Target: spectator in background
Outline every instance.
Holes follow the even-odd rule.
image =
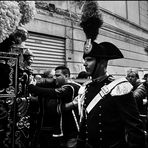
[[[129,82],[133,85],[133,91],[141,84],[139,78],[138,71],[131,69],[127,71],[127,76],[126,77]]]
[[[133,92],[134,98],[136,99],[137,103],[141,118],[143,121],[146,132],[148,130],[147,127],[148,129],[147,123],[148,125],[147,120],[147,115],[148,113],[147,113],[148,97],[148,74],[145,74],[143,80],[144,78],[144,82],[137,87]]]
[[[148,75],[146,74],[145,74],[143,79],[145,80],[139,85],[138,86],[133,92],[134,98],[136,99],[140,114],[142,115],[146,115],[147,113],[147,103],[148,89]]]
[[[145,111],[143,104],[143,99],[145,99],[147,91],[145,85],[143,84],[146,84],[139,81],[139,76],[137,71],[135,70],[129,69],[131,70],[127,71],[127,79],[133,86],[133,90],[132,88],[134,98],[136,99],[139,111],[141,115],[145,114],[144,111],[145,113],[144,109]]]

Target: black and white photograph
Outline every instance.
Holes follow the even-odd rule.
[[[23,0],[9,1],[0,1],[0,148],[148,148],[148,0],[98,0],[36,0],[35,1]]]

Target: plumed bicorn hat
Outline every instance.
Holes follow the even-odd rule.
[[[84,32],[86,36],[86,41],[84,45],[84,51],[83,58],[87,57],[87,56],[99,58],[108,59],[114,59],[123,58],[123,56],[120,50],[112,43],[108,42],[96,43],[95,40],[96,39],[98,34],[99,34],[99,30],[101,27],[103,23],[102,15],[100,11],[99,6],[97,1],[85,1],[85,2],[82,8],[82,13],[80,25],[83,29]]]
[[[90,43],[86,43],[84,46],[84,51],[83,58],[88,57],[93,57],[101,59],[105,59],[109,60],[114,59],[123,58],[123,54],[121,52],[113,43],[107,42],[102,42],[98,44],[99,43],[93,42],[92,43],[91,42],[89,46],[88,44]]]

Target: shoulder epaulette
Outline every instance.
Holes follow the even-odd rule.
[[[124,95],[130,93],[133,88],[133,87],[128,81],[124,81],[118,84],[112,89],[110,93],[112,97],[113,96],[119,96]]]
[[[133,87],[132,86],[124,76],[123,78],[117,79],[113,81],[107,85],[104,85],[101,89],[99,93],[93,98],[89,104],[86,109],[87,113],[89,113],[94,107],[97,103],[107,95],[110,94],[112,96],[119,96],[129,93],[132,89]]]

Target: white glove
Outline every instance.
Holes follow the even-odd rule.
[[[74,106],[77,106],[78,104],[78,96],[74,98],[72,102]]]
[[[143,105],[146,105],[148,101],[147,102],[147,98],[146,98],[144,99],[143,100]]]

